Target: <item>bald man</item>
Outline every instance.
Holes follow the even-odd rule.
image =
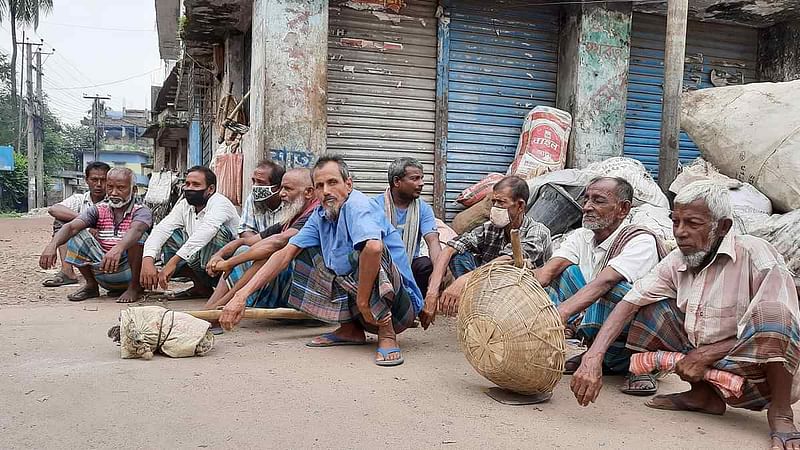
[[[286,246],[289,240],[303,227],[311,213],[319,204],[315,196],[310,171],[306,169],[291,169],[283,176],[279,193],[281,200],[280,215],[276,224],[257,234],[240,238],[228,244],[212,257],[207,267],[208,273],[213,276],[220,273],[224,274],[211,298],[207,302],[206,307],[212,309],[225,305],[236,292],[247,283],[272,254]],[[286,296],[284,292],[291,280],[291,270],[287,269],[276,280],[249,296],[246,307],[273,308],[287,306],[285,302]]]

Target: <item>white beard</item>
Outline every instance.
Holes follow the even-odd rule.
[[[116,202],[109,198],[107,200],[112,209],[120,209],[126,206],[131,202],[132,198],[132,196],[127,199],[123,199],[121,203]]]
[[[287,225],[291,220],[303,211],[305,204],[303,197],[299,197],[296,201],[284,201],[282,206],[278,220],[281,224]]]
[[[688,267],[695,269],[699,268],[703,263],[716,243],[714,239],[717,229],[717,224],[715,223],[712,227],[709,233],[708,240],[709,243],[707,248],[688,255],[685,254],[681,251],[684,261]]]
[[[587,229],[593,231],[604,229],[610,226],[613,220],[604,220],[598,217],[597,220],[593,220],[587,221],[585,217],[582,221],[582,227]]]

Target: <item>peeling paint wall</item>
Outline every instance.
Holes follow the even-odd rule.
[[[759,38],[758,72],[760,80],[776,82],[789,81],[800,79],[800,21],[780,23],[760,31]]]
[[[626,93],[630,45],[631,10],[629,5],[619,7],[585,6],[573,8],[566,14],[560,51],[559,74],[559,87],[558,106],[573,114],[573,126],[567,162],[569,167],[583,168],[590,163],[621,155],[623,151]]]
[[[328,20],[328,2],[323,0],[255,0],[253,4],[250,114],[251,130],[243,144],[245,180],[249,180],[249,175],[259,160],[270,155],[289,153],[294,154],[318,155],[324,153],[326,144],[326,75]],[[301,158],[293,158],[292,162],[305,160]]]

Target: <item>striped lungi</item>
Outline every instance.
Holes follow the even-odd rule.
[[[320,247],[312,247],[303,250],[295,259],[288,301],[289,305],[322,321],[344,323],[359,320],[366,330],[375,333],[377,328],[364,322],[356,304],[356,298],[358,287],[358,263],[360,252],[354,251],[349,255],[352,271],[350,275],[338,276],[326,267]],[[404,287],[402,277],[392,261],[388,250],[384,248],[377,279],[370,296],[370,309],[376,321],[380,321],[391,315],[394,330],[398,333],[412,325],[416,315],[411,297]]]
[[[714,368],[744,377],[745,381],[742,395],[737,398],[723,398],[729,406],[759,411],[768,407],[771,397],[763,365],[769,362],[782,362],[788,372],[795,375],[800,359],[800,331],[794,318],[788,308],[779,302],[762,301],[755,305],[752,314],[736,344],[727,356],[714,364]],[[631,324],[627,345],[629,349],[639,352],[648,352],[662,350],[679,352],[685,354],[694,349],[687,336],[684,325],[684,314],[678,307],[675,299],[668,299],[641,308]],[[793,402],[795,392],[793,388]]]
[[[111,291],[118,291],[128,289],[132,276],[127,256],[127,251],[123,253],[120,259],[117,271],[114,273],[105,273],[100,270],[101,263],[105,255],[105,252],[100,244],[94,236],[84,229],[68,241],[65,261],[77,267],[91,266],[92,273],[100,286]],[[139,241],[139,245],[143,245],[146,235],[145,233]]]
[[[588,345],[595,339],[600,329],[610,315],[614,308],[631,288],[630,284],[626,282],[620,282],[586,309],[582,316],[577,314],[569,319],[570,324],[578,323],[576,337],[584,340]],[[587,284],[581,271],[577,265],[570,265],[546,289],[553,303],[557,306],[572,297]],[[612,343],[604,357],[604,368],[607,372],[618,373],[624,373],[628,371],[631,353],[626,347],[629,326],[626,325],[619,337]]]
[[[261,287],[248,297],[246,307],[265,308],[271,308],[288,307],[287,299],[291,282],[292,273],[291,266],[279,274],[272,282],[267,285]],[[226,283],[229,288],[233,288],[235,285],[253,265],[253,261],[248,261],[233,268],[227,276]],[[234,254],[239,255],[249,250],[250,246],[242,245]]]
[[[218,231],[212,239],[201,249],[197,252],[187,261],[181,261],[176,268],[176,274],[184,267],[187,266],[199,277],[206,280],[210,285],[216,285],[216,281],[218,277],[214,278],[210,277],[206,271],[206,267],[212,256],[220,250],[228,243],[235,239],[234,235],[228,228],[223,226]],[[177,252],[185,243],[188,237],[183,229],[175,229],[171,235],[165,243],[163,247],[163,260],[165,264],[175,256]]]

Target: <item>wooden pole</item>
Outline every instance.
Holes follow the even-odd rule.
[[[659,171],[658,181],[662,191],[667,192],[670,185],[677,175],[680,127],[680,96],[682,92],[682,84],[684,65],[688,6],[688,0],[668,0],[667,25],[665,46],[663,100],[660,136]]]
[[[523,253],[518,229],[513,229],[510,234],[512,247],[514,265],[518,268],[522,268],[524,264],[523,257]]]
[[[288,308],[263,309],[263,308],[249,308],[244,310],[243,319],[256,319],[260,320],[269,319],[275,320],[276,319],[303,320],[312,319],[314,318],[303,312]],[[222,310],[202,310],[198,311],[186,311],[184,312],[198,318],[206,320],[218,320],[222,314]]]

